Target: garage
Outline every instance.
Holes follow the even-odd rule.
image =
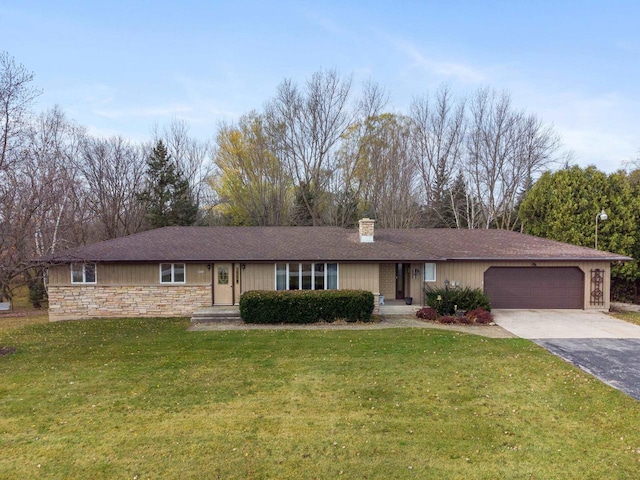
[[[513,309],[584,309],[584,274],[578,267],[492,267],[484,272],[484,290],[491,300],[492,308]]]

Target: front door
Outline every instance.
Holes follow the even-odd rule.
[[[233,267],[232,263],[216,263],[214,266],[213,284],[214,282],[214,305],[232,305],[234,300]]]

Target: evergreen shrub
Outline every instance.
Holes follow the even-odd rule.
[[[469,287],[453,287],[449,288],[425,288],[426,304],[435,309],[440,316],[449,315],[454,315],[457,310],[466,311],[482,308],[487,311],[491,311],[490,302],[488,296],[479,288],[473,289]]]

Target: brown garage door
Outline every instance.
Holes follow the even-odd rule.
[[[484,291],[490,297],[492,308],[518,309],[522,308],[531,309],[581,309],[585,306],[583,302],[584,288],[584,274],[578,267],[491,267],[484,273]]]

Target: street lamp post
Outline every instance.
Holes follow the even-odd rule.
[[[596,215],[595,222],[595,248],[597,251],[598,247],[598,224],[599,220],[606,221],[608,218],[608,216],[604,210],[603,208],[602,211]]]

